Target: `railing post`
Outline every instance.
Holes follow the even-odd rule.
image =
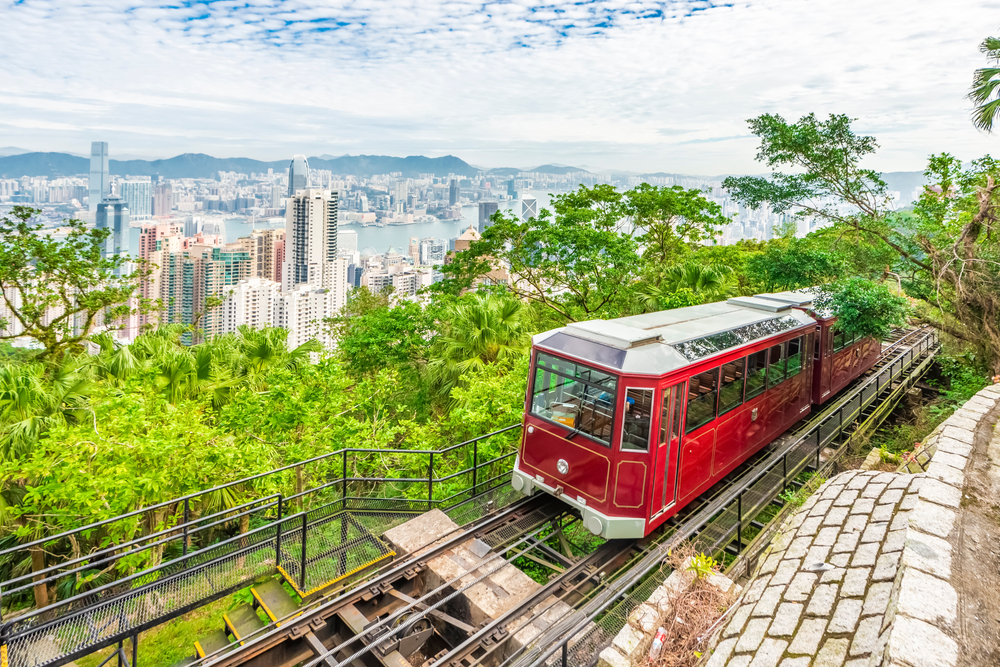
[[[276,546],[276,567],[280,566],[281,558],[281,542],[283,515],[283,499],[281,495],[278,496],[277,513]]]
[[[742,490],[737,497],[738,528],[737,535],[737,548],[738,546],[737,557],[742,550],[742,526],[743,528],[742,519]]]
[[[137,632],[132,639],[132,660],[131,667],[137,667],[137,660],[138,640],[139,636]]]
[[[306,589],[306,569],[307,553],[306,549],[307,543],[307,512],[302,512],[302,536],[301,540],[302,548],[301,554],[300,589],[304,595]]]
[[[473,443],[473,459],[472,482],[472,492],[469,497],[476,496],[478,464],[478,438]]]
[[[182,556],[186,556],[188,551],[189,532],[188,525],[190,514],[189,499],[185,498],[184,502],[183,523],[183,537]]]
[[[433,488],[434,466],[434,452],[431,452],[429,460],[428,479],[428,503],[427,508],[429,512],[433,507]]]
[[[567,667],[568,661],[568,640],[562,645],[561,658],[562,667]]]
[[[347,451],[345,448],[342,455],[342,511],[347,509],[346,503],[347,497]]]

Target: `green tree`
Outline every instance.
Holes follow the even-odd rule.
[[[393,299],[391,287],[373,295],[366,287],[350,291],[347,303],[338,316],[328,321],[339,354],[345,361],[348,371],[355,375],[364,375],[384,368],[412,363],[423,359],[432,330],[432,317],[419,303],[403,299]]]
[[[639,276],[638,243],[629,232],[620,230],[625,211],[622,195],[610,186],[595,186],[552,197],[553,213],[546,208],[536,217],[523,222],[512,214],[501,211],[493,215],[493,225],[485,230],[481,239],[472,243],[468,250],[457,254],[443,270],[457,288],[468,288],[477,279],[493,270],[498,263],[508,268],[510,275],[509,292],[519,299],[533,302],[553,311],[566,322],[605,316],[630,303],[627,291]]]
[[[844,260],[836,252],[816,247],[806,239],[790,239],[776,239],[769,244],[764,252],[757,254],[748,260],[746,269],[750,279],[763,285],[763,291],[769,292],[798,289],[828,282],[844,274]]]
[[[818,310],[828,310],[838,317],[836,327],[844,331],[848,336],[871,337],[882,340],[895,328],[905,326],[910,312],[910,304],[904,296],[896,294],[883,283],[876,283],[857,276],[822,286],[818,291],[818,295],[814,302],[814,307]]]
[[[769,204],[775,211],[796,210],[799,214],[813,216],[832,225],[829,234],[847,235],[850,243],[872,247],[871,257],[884,257],[883,251],[890,250],[894,260],[879,275],[861,277],[898,280],[917,301],[916,316],[973,347],[994,373],[1000,373],[1000,276],[997,261],[1000,256],[999,237],[994,231],[1000,219],[998,183],[1000,179],[1000,165],[989,156],[971,162],[965,170],[957,159],[947,154],[932,156],[925,174],[936,184],[927,188],[911,214],[897,214],[888,209],[885,184],[877,173],[860,168],[860,160],[876,150],[875,138],[854,135],[846,116],[831,116],[828,122],[819,122],[812,114],[790,124],[779,116],[766,115],[750,121],[751,128],[761,140],[758,158],[772,167],[780,165],[798,168],[802,173],[790,175],[775,172],[769,179],[754,177],[727,178],[724,184],[738,201],[750,206]]]
[[[148,275],[149,269],[140,261],[133,272],[123,273],[129,259],[116,253],[106,257],[103,251],[110,233],[108,229],[90,229],[80,220],[65,220],[66,238],[59,240],[41,232],[43,225],[30,222],[41,211],[23,206],[14,206],[9,216],[0,219],[0,293],[12,319],[0,318],[0,341],[26,336],[38,341],[42,348],[37,358],[52,368],[56,367],[67,352],[80,350],[83,343],[99,323],[110,329],[119,328],[130,314],[148,306],[135,296],[141,279]]]
[[[525,354],[531,340],[524,319],[525,308],[522,303],[511,296],[499,294],[471,294],[458,301],[442,313],[441,331],[431,349],[428,370],[435,385],[442,394],[448,395],[458,383],[460,377],[471,372],[480,372],[491,366],[501,370],[513,360]]]
[[[726,298],[730,294],[729,271],[722,267],[716,268],[691,261],[683,264],[670,267],[664,272],[661,285],[671,292],[688,291],[696,298],[698,303],[708,303]]]
[[[992,132],[994,120],[1000,112],[1000,95],[997,90],[1000,85],[1000,67],[995,66],[977,69],[974,74],[972,86],[968,96],[974,105],[972,116],[973,123],[978,128],[987,132]],[[981,52],[985,54],[988,60],[996,65],[1000,65],[1000,38],[994,37],[987,37],[980,45]]]
[[[637,239],[643,249],[642,256],[644,261],[655,266],[663,266],[675,262],[690,250],[705,242],[715,238],[720,228],[730,223],[730,219],[723,215],[719,205],[706,199],[701,191],[696,189],[685,189],[679,186],[659,187],[643,183],[624,194],[627,204],[624,212],[628,214],[639,235]]]

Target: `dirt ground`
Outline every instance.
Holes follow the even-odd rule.
[[[956,587],[959,599],[958,622],[959,666],[1000,666],[1000,434],[981,427],[977,435],[971,465],[967,471],[962,503],[963,508],[957,536],[952,539],[955,549],[952,584]]]

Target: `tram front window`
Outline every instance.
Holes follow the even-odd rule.
[[[531,390],[531,413],[538,416],[558,423],[576,432],[582,433],[606,446],[611,444],[617,389],[617,377],[587,366],[555,357],[543,352],[538,352],[535,373]]]

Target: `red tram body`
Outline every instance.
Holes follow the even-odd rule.
[[[768,294],[623,318],[575,323],[534,336],[522,441],[511,479],[515,489],[529,495],[539,491],[554,494],[581,511],[586,528],[608,539],[643,537],[809,413],[812,405],[824,402],[876,363],[881,344],[873,339],[849,340],[832,326],[836,320],[811,311],[812,293],[800,291]]]

